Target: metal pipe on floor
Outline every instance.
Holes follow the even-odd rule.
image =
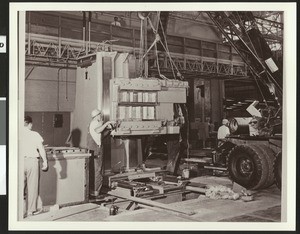
[[[205,195],[206,189],[204,188],[202,188],[190,186],[186,186],[186,190],[189,191],[200,193],[204,193]]]
[[[141,204],[158,207],[166,210],[170,210],[173,211],[187,215],[192,215],[196,213],[193,211],[187,211],[173,207],[169,204],[165,204],[157,202],[151,200],[141,199],[143,198],[134,197],[123,195],[111,194],[114,196],[122,198],[128,200],[136,202],[140,204]],[[107,193],[110,194],[110,192]]]

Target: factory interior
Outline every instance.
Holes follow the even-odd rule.
[[[286,215],[282,212],[281,189],[282,146],[283,52],[283,11],[155,11],[151,12],[121,11],[27,11],[25,17],[25,62],[24,115],[32,118],[32,129],[42,136],[49,167],[43,171],[41,158],[37,206],[40,212],[26,216],[26,190],[21,218],[26,221],[39,221],[166,222],[285,222]],[[91,133],[90,123],[95,116],[100,116],[105,130]],[[230,132],[223,138],[218,136],[222,126]],[[95,148],[91,148],[90,141],[94,141]]]

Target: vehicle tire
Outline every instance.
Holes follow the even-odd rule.
[[[282,182],[282,154],[280,151],[276,156],[274,163],[274,169],[275,183],[277,187],[281,190]]]
[[[273,167],[274,167],[275,155],[274,151],[270,149],[268,145],[263,144],[254,145],[257,147],[261,150],[263,156],[267,158],[266,159],[268,163],[268,167],[267,172],[268,170],[268,176],[265,182],[265,184],[260,188],[267,188],[274,184],[275,180],[274,172]]]
[[[258,147],[254,145],[238,145],[233,148],[229,153],[227,160],[228,170],[230,178],[235,182],[239,184],[247,189],[251,189],[253,190],[258,189],[263,187],[268,179],[269,175],[269,165],[268,161],[266,157]]]

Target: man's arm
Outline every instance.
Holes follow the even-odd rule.
[[[107,121],[106,123],[102,125],[95,128],[95,132],[98,133],[98,134],[103,132],[105,128],[108,128],[106,127],[110,124],[115,124],[115,122],[113,121]]]
[[[72,136],[72,132],[70,132],[66,140],[65,144],[70,145],[70,147],[72,143],[71,140]]]
[[[38,147],[39,153],[43,160],[43,165],[42,170],[47,170],[48,166],[48,163],[45,150],[43,145],[41,141],[38,145]]]

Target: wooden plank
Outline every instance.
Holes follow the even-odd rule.
[[[193,211],[185,211],[182,209],[175,208],[170,205],[170,204],[168,205],[157,202],[151,200],[147,200],[142,198],[135,197],[122,195],[123,196],[117,195],[112,194],[112,195],[125,199],[136,202],[146,205],[151,206],[158,207],[163,209],[180,213],[187,215],[192,215],[196,213]],[[108,194],[111,194],[109,191]]]

